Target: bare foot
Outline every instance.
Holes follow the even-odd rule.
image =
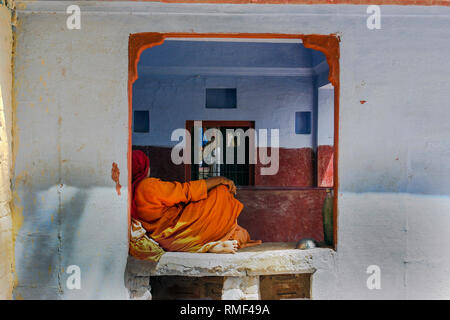
[[[218,244],[209,250],[209,252],[216,253],[236,253],[236,252],[238,248],[238,241],[236,240],[229,240],[227,241],[222,241]]]

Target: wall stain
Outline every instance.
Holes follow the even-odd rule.
[[[16,112],[17,112],[17,97],[18,87],[20,87],[20,83],[15,78],[15,68],[14,68],[17,49],[17,32],[21,28],[21,24],[17,22],[17,16],[13,15],[14,19],[11,20],[11,25],[15,25],[17,27],[12,29],[11,58],[11,74],[12,78],[11,91],[11,111],[12,115],[11,134],[11,178],[14,179],[14,177],[16,158],[19,142]],[[10,208],[13,232],[12,233],[12,244],[13,246],[11,271],[13,275],[13,290],[18,284],[18,276],[16,270],[16,263],[14,251],[16,236],[23,224],[24,217],[23,216],[23,207],[21,204],[21,200],[18,195],[17,190],[16,192],[12,186],[11,191],[12,197],[10,203]],[[19,300],[23,299],[20,295],[15,298]]]
[[[120,171],[117,164],[114,162],[112,163],[111,176],[112,180],[116,183],[116,191],[119,196],[121,195],[120,188],[121,190],[121,186],[119,180],[120,175]]]
[[[18,195],[17,191],[13,190],[12,193],[12,200],[10,204],[10,208],[12,221],[13,235],[13,246],[15,249],[15,243],[17,235],[19,231],[23,225],[24,221],[23,211],[23,207],[21,204],[21,200]],[[17,273],[15,267],[15,255],[13,255],[12,271],[13,273],[13,289],[17,286],[19,282]],[[18,299],[18,297],[15,298]]]
[[[82,144],[77,150],[77,152],[78,152],[84,149],[85,145],[86,144]]]

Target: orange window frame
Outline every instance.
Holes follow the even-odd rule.
[[[333,211],[334,233],[334,248],[337,249],[338,215],[338,200],[339,178],[338,170],[339,148],[339,72],[340,40],[338,36],[334,34],[326,35],[308,34],[310,35],[298,34],[281,34],[259,33],[166,33],[147,32],[131,34],[129,38],[128,49],[128,116],[129,120],[127,160],[128,176],[128,222],[130,228],[131,216],[130,211],[131,207],[132,183],[131,185],[132,175],[131,169],[132,163],[131,159],[132,151],[132,90],[133,84],[138,78],[137,66],[142,52],[147,49],[162,44],[165,39],[176,38],[219,38],[276,39],[297,39],[302,40],[303,45],[308,48],[320,51],[325,55],[329,68],[329,74],[328,78],[330,82],[334,87],[334,163],[334,188]]]

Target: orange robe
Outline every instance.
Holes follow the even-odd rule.
[[[192,181],[184,183],[174,182],[167,182],[154,178],[146,178],[140,182],[136,189],[136,199],[137,215],[148,235],[157,242],[165,251],[205,252],[215,245],[215,241],[238,240],[240,248],[261,243],[261,241],[252,241],[247,231],[243,228],[237,225],[237,219],[243,207],[242,203],[235,199],[226,186],[220,185],[208,191],[205,180]]]

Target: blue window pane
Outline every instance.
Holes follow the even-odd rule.
[[[296,112],[295,115],[295,133],[298,134],[311,134],[311,112]]]
[[[149,111],[134,111],[134,132],[140,133],[144,133],[149,132]]]
[[[206,89],[206,108],[237,108],[236,97],[236,89]]]

